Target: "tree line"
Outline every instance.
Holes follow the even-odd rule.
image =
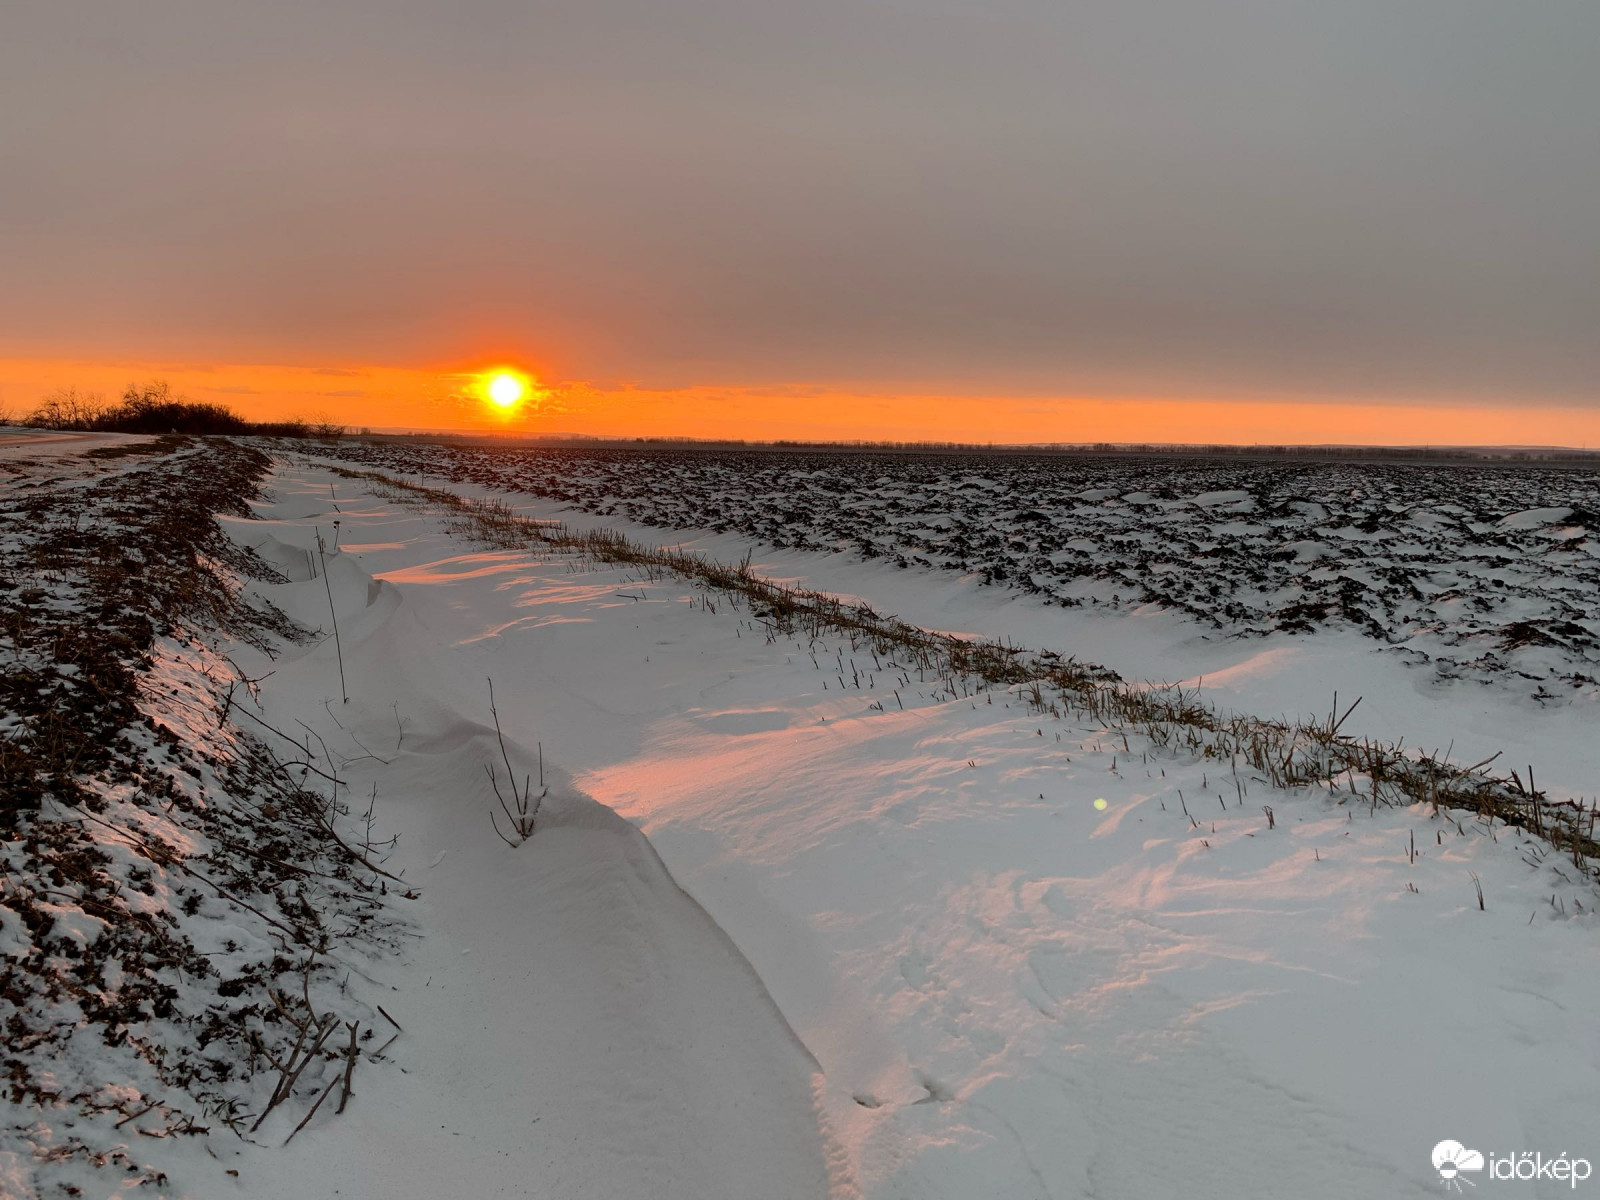
[[[322,415],[267,422],[251,422],[221,403],[195,401],[173,393],[165,380],[129,386],[118,401],[107,401],[103,396],[68,387],[48,395],[20,422],[25,426],[55,430],[156,434],[239,434],[307,438],[329,438],[341,436],[346,428]],[[1,424],[6,414],[0,413]]]

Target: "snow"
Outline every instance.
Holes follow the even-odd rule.
[[[108,448],[145,445],[151,440],[148,436],[99,432],[69,432],[23,427],[0,426],[0,462],[24,462],[37,463],[43,460],[71,461],[89,451]]]
[[[1241,489],[1224,489],[1205,492],[1196,495],[1191,499],[1195,505],[1203,507],[1229,506],[1231,511],[1242,511],[1232,506],[1247,506],[1254,499],[1248,491]]]
[[[267,1104],[266,1055],[286,1054],[288,1037],[265,988],[291,974],[297,999],[333,1022],[345,1015],[369,1027],[376,1012],[348,1002],[348,975],[408,931],[401,902],[349,869],[356,857],[325,836],[326,802],[285,784],[264,746],[226,719],[236,676],[217,641],[225,624],[230,642],[293,634],[280,615],[237,604],[234,591],[258,567],[222,536],[209,514],[239,505],[268,459],[232,443],[188,443],[72,459],[33,458],[5,471],[0,590],[7,594],[4,659],[6,836],[0,842],[0,1002],[6,1033],[7,1094],[0,1098],[0,1168],[8,1195],[103,1196],[107,1187],[146,1194],[206,1194],[203,1177],[218,1169],[197,1152]],[[320,1090],[330,1065],[319,1061],[303,1078]],[[324,961],[301,960],[301,948],[315,948]],[[268,1123],[264,1135],[280,1141],[286,1131]]]
[[[576,795],[560,807],[525,848],[515,852],[487,836],[487,814],[428,803],[460,780],[472,780],[479,745],[469,737],[451,751],[428,745],[398,759],[420,788],[382,793],[382,806],[416,814],[405,839],[453,848],[437,867],[418,876],[434,919],[389,1008],[406,1027],[395,1053],[406,1074],[352,1103],[351,1124],[335,1123],[295,1146],[305,1163],[268,1154],[244,1167],[249,1194],[303,1194],[278,1184],[284,1170],[311,1172],[328,1195],[609,1197],[647,1195],[674,1198],[825,1195],[827,1175],[811,1117],[808,1060],[740,956],[666,873],[641,835],[618,817]]]
[[[515,495],[501,497],[529,518],[562,521],[572,529],[614,528],[645,544],[679,547],[725,562],[740,562],[747,553],[762,576],[853,598],[924,628],[1001,638],[1111,667],[1127,679],[1180,682],[1226,708],[1258,714],[1325,717],[1336,693],[1346,702],[1363,700],[1344,728],[1358,735],[1440,749],[1455,745],[1455,760],[1465,765],[1500,751],[1514,764],[1535,762],[1541,784],[1562,798],[1594,797],[1599,790],[1591,732],[1600,691],[1589,690],[1566,705],[1546,705],[1465,680],[1441,683],[1432,671],[1348,629],[1322,628],[1310,634],[1231,638],[1185,615],[1150,604],[1113,611],[1049,606],[1033,596],[986,586],[971,576],[946,571],[902,570],[881,560],[863,561],[852,554],[776,548],[737,534],[662,530],[611,517],[598,517],[564,505]],[[478,487],[461,486],[462,495],[493,495]],[[1435,598],[1429,606],[1437,611],[1449,602]]]
[[[1371,809],[1348,790],[1281,793],[1222,764],[1155,751],[1138,734],[1036,712],[1003,690],[949,699],[846,642],[774,639],[725,597],[569,556],[480,549],[447,536],[439,520],[308,465],[281,469],[258,519],[228,521],[234,536],[289,565],[339,518],[344,548],[320,575],[255,589],[302,621],[325,626],[332,591],[351,701],[342,705],[333,639],[286,654],[260,686],[262,714],[373,748],[349,769],[355,795],[377,785],[379,836],[401,835],[390,866],[421,891],[415,948],[349,985],[405,1025],[380,1090],[371,1075],[342,1117],[315,1120],[287,1153],[228,1143],[222,1165],[196,1159],[194,1195],[903,1198],[1420,1197],[1440,1194],[1429,1151],[1446,1137],[1487,1152],[1599,1153],[1600,1056],[1589,1019],[1600,976],[1592,884],[1517,831],[1412,809]],[[923,625],[1011,638],[1110,664],[1133,678],[1206,675],[1206,690],[1238,706],[1325,712],[1335,687],[1374,733],[1477,748],[1496,740],[1538,764],[1542,784],[1592,795],[1593,751],[1564,745],[1571,709],[1542,711],[1504,694],[1426,689],[1350,632],[1297,640],[1206,641],[1171,612],[1069,613],[951,578],[811,552],[764,553],[757,569],[856,594]],[[533,773],[541,748],[551,795],[531,841],[512,849],[491,830],[489,675],[513,764]],[[730,560],[739,538],[685,539]],[[1496,1195],[1559,1194],[1497,1182]],[[266,667],[238,649],[248,675]]]
[[[1595,624],[1600,478],[1592,469],[1509,468],[1478,463],[1292,462],[1124,456],[935,454],[511,448],[347,440],[318,452],[398,472],[546,499],[607,522],[622,518],[653,528],[652,540],[689,530],[740,534],[768,550],[830,551],[897,567],[973,578],[1061,608],[1119,614],[1129,605],[1153,604],[1191,619],[1200,635],[1235,639],[1348,631],[1446,688],[1465,680],[1520,692],[1542,706],[1591,707],[1599,697],[1600,627]],[[1285,543],[1336,543],[1337,558],[1285,548]],[[1455,588],[1458,604],[1438,605],[1438,591]]]
[[[401,568],[376,581],[348,550],[327,560],[327,576],[256,589],[302,622],[326,624],[332,591],[354,700],[341,706],[331,640],[297,662],[281,663],[262,687],[262,717],[274,726],[300,720],[334,736],[324,700],[351,734],[385,761],[348,771],[358,794],[375,782],[385,833],[403,833],[391,864],[419,886],[430,922],[407,962],[372,965],[373,995],[405,1028],[392,1053],[404,1074],[358,1100],[340,1122],[310,1126],[287,1156],[232,1145],[228,1159],[244,1194],[318,1194],[434,1197],[449,1194],[584,1197],[802,1197],[828,1194],[828,1169],[811,1103],[812,1061],[737,948],[674,881],[639,830],[568,785],[557,767],[534,839],[514,851],[493,835],[486,805],[494,801],[483,768],[496,754],[483,676],[491,671],[514,690],[476,629],[444,629],[435,622],[459,610],[461,587],[505,589],[529,564],[503,555],[453,554]],[[226,521],[241,541],[274,546],[292,564],[337,517],[372,533],[397,522],[383,507],[332,503],[325,484],[256,508],[267,519]],[[416,555],[418,522],[407,515],[407,538],[373,538],[362,557]],[[531,770],[536,747],[512,742],[514,760]],[[240,651],[242,669],[266,668]],[[444,548],[436,534],[421,545]]]
[[[1553,525],[1560,525],[1574,515],[1574,509],[1564,506],[1555,506],[1532,509],[1508,515],[1497,522],[1497,528],[1511,530],[1531,530]]]

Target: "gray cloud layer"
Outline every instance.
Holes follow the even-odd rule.
[[[883,380],[933,388],[1235,390],[1600,403],[1600,5],[1591,0],[1059,0],[817,2],[586,0],[571,3],[155,0],[10,0],[0,21],[0,354],[144,353],[286,361],[430,361],[494,344],[544,354],[565,374],[666,383]]]

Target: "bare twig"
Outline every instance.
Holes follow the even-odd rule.
[[[348,690],[346,683],[336,610],[331,592],[331,583],[326,571],[326,557],[324,540],[320,528],[316,534],[318,553],[323,562],[323,576],[330,608],[341,682],[341,693],[344,703],[349,703]]]
[[[335,1075],[310,1109],[283,1143],[284,1147],[306,1126],[320,1107],[322,1103],[340,1081],[340,1077]]]
[[[515,774],[504,739],[495,703],[493,681],[489,678],[490,706],[502,759],[507,771],[512,803],[508,804],[506,796],[502,793],[494,766],[486,763],[485,768],[501,808],[507,817],[515,839],[500,830],[494,812],[490,810],[491,822],[495,832],[501,839],[514,848],[520,845],[533,835],[539,810],[549,790],[544,783],[542,759],[542,741],[538,747],[539,794],[534,795],[532,777],[525,777],[524,787],[519,790],[515,784]]]
[[[360,1022],[351,1022],[346,1024],[350,1031],[350,1042],[348,1050],[343,1082],[343,1090],[336,1114],[342,1114],[351,1094],[351,1084],[358,1051],[357,1042],[357,1032]]]
[[[124,1117],[115,1123],[114,1128],[120,1128],[124,1125],[144,1115],[158,1106],[160,1102],[155,1100],[141,1109]]]

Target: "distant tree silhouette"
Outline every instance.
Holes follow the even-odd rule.
[[[28,426],[65,430],[87,430],[95,428],[95,423],[107,412],[107,406],[100,394],[80,392],[76,387],[67,387],[47,395],[23,423]]]
[[[194,401],[173,393],[166,380],[129,385],[118,403],[108,405],[100,395],[68,387],[50,394],[24,419],[27,426],[59,430],[188,435],[249,434],[265,436],[337,438],[345,429],[321,413],[315,419],[293,418],[278,422],[250,422],[223,404]]]

